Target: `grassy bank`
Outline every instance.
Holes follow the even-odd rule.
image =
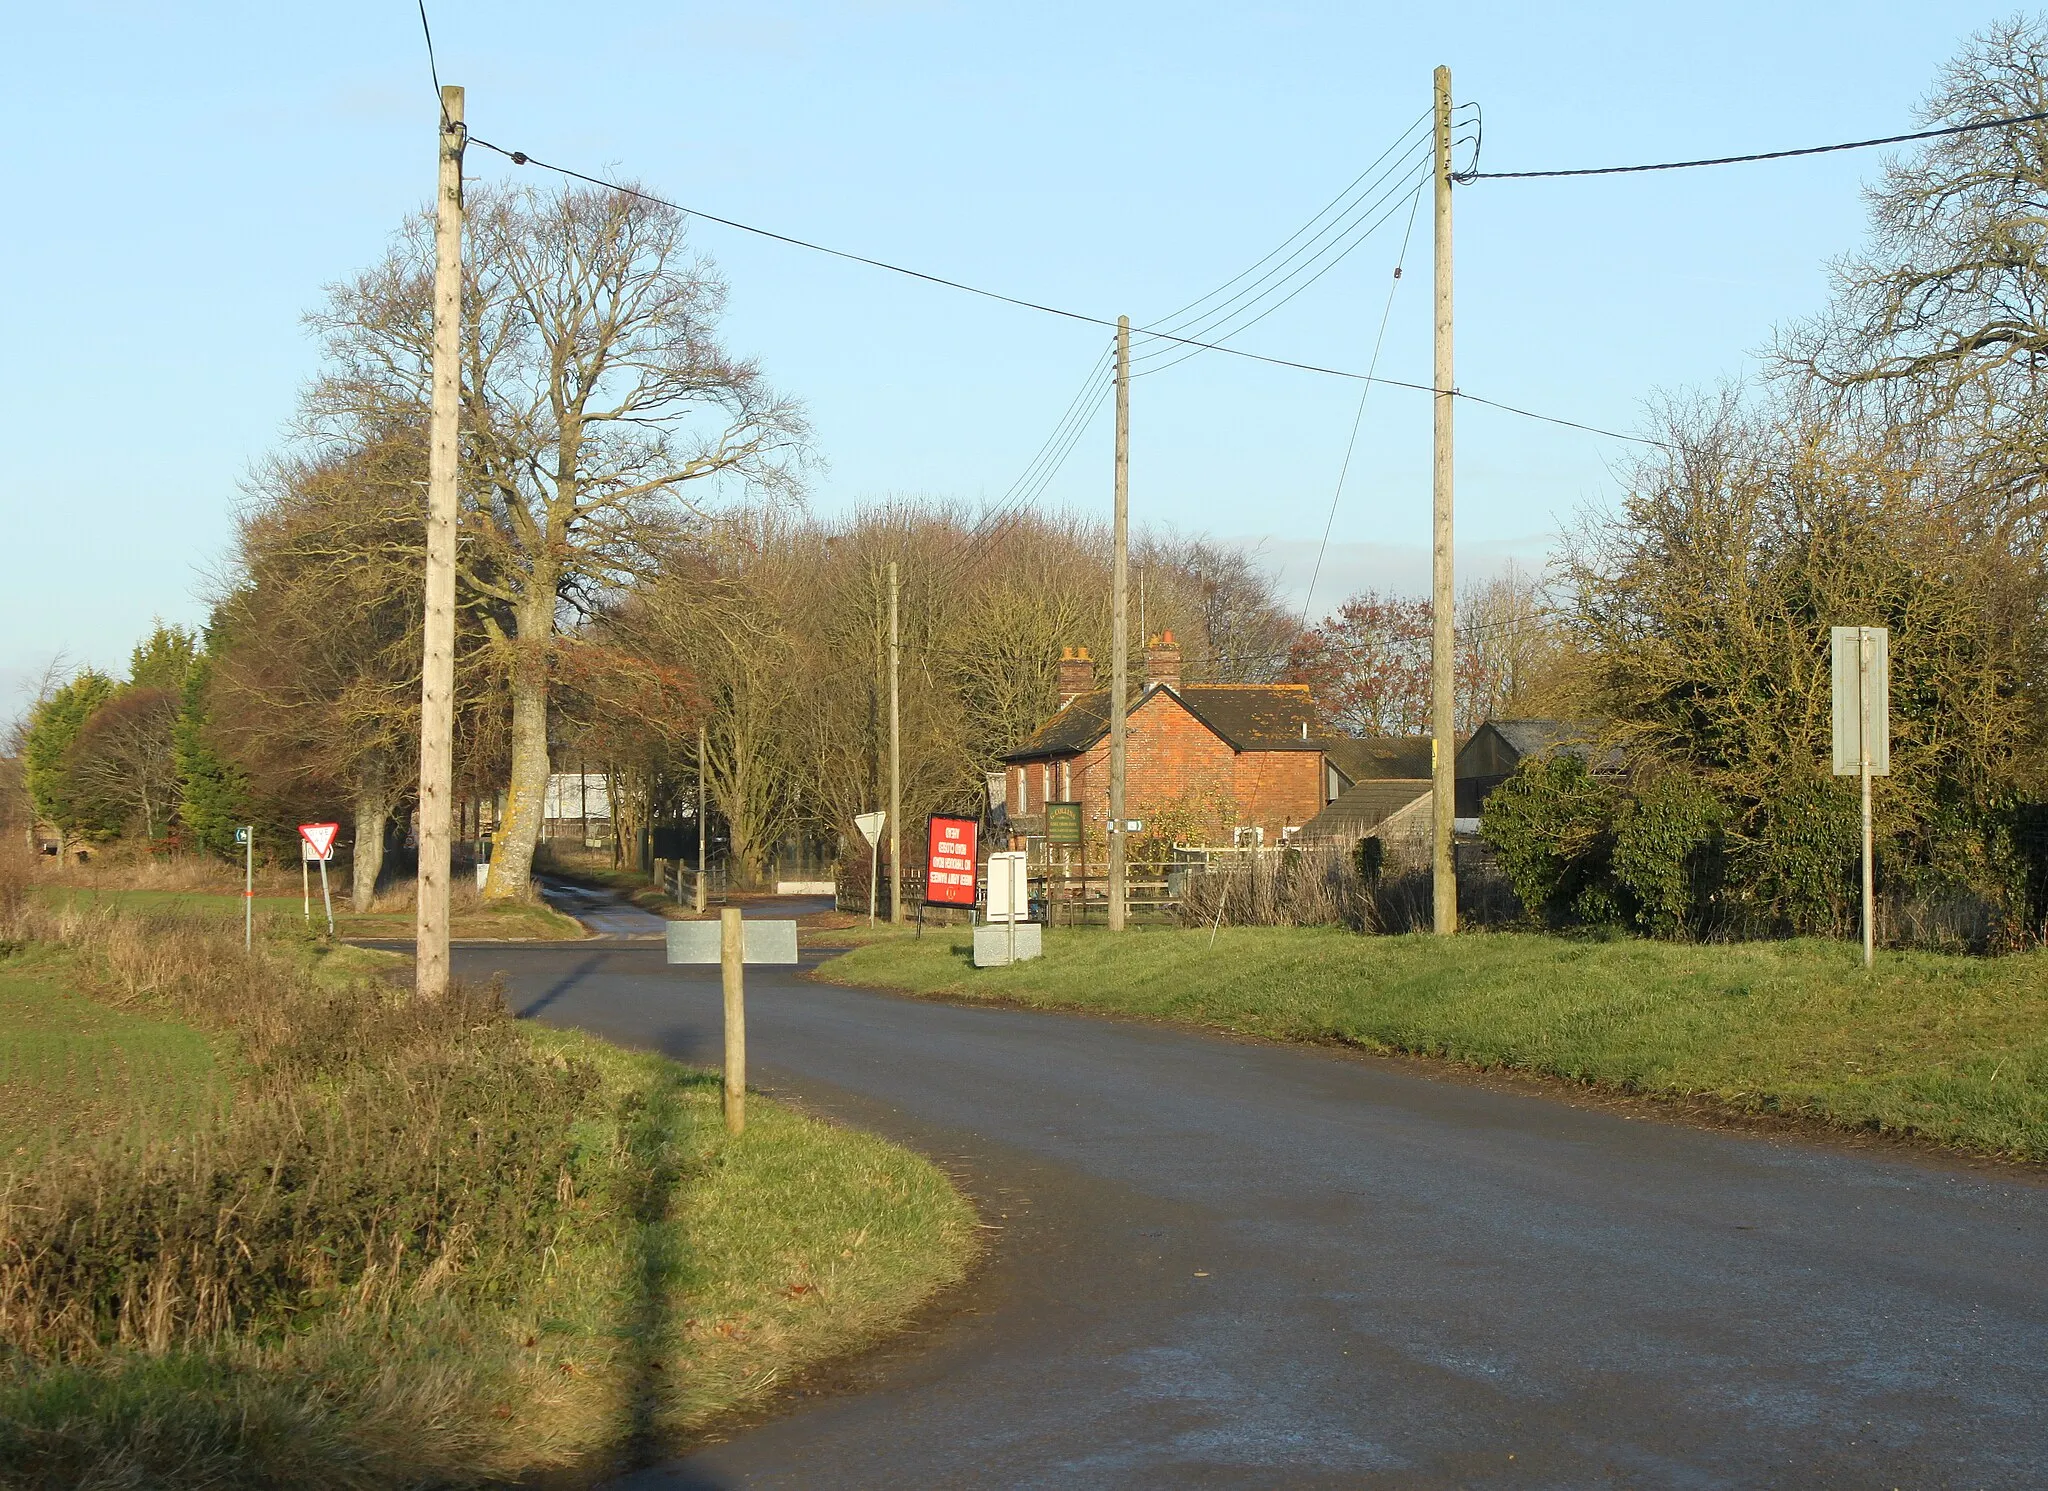
[[[457,887],[452,910],[451,935],[459,939],[508,940],[574,940],[588,935],[579,922],[541,903],[514,901],[487,903],[467,888]],[[197,916],[241,920],[244,897],[239,889],[173,890],[61,886],[45,892],[55,905],[80,907],[105,906],[135,911],[167,910]],[[336,898],[335,931],[340,938],[407,939],[414,935],[416,917],[408,896],[379,898],[378,908],[363,912],[352,911],[345,896]],[[254,898],[256,914],[284,930],[294,926],[325,932],[326,914],[316,885],[311,898],[310,916],[302,895],[259,892]]]
[[[377,976],[378,954],[272,939],[244,958],[237,927],[210,916],[48,906],[0,893],[0,1050],[19,1050],[0,1086],[23,1139],[0,1174],[0,1486],[365,1486],[481,1484],[561,1468],[594,1473],[665,1446],[766,1393],[796,1370],[882,1333],[961,1273],[972,1249],[973,1213],[934,1167],[898,1148],[755,1101],[746,1136],[724,1134],[713,1079],[661,1059],[511,1022],[493,994],[472,990],[425,1008]]]
[[[1637,1093],[1705,1098],[1746,1110],[1803,1115],[1832,1125],[1922,1136],[1967,1149],[2039,1162],[2048,1159],[2048,953],[1989,960],[1916,953],[1882,953],[1873,976],[1864,974],[1851,947],[1810,941],[1698,946],[1636,940],[1578,941],[1531,935],[1363,937],[1339,930],[1223,928],[1211,951],[1208,931],[1051,932],[1043,959],[1005,969],[973,970],[964,935],[893,936],[826,963],[821,976],[848,983],[1157,1018],[1281,1040],[1343,1043],[1378,1052],[1425,1054],[1488,1069],[1515,1069]]]

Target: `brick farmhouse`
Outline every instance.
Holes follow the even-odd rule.
[[[1142,690],[1127,709],[1127,812],[1148,824],[1163,811],[1190,825],[1203,819],[1208,832],[1193,841],[1228,842],[1233,828],[1257,828],[1268,845],[1289,839],[1364,773],[1377,774],[1374,755],[1360,742],[1326,736],[1317,723],[1314,702],[1306,684],[1182,684],[1179,649],[1170,632],[1147,641]],[[1097,687],[1087,649],[1068,649],[1060,664],[1059,709],[1020,747],[1004,756],[1006,807],[1016,833],[1042,834],[1047,801],[1079,801],[1089,837],[1097,840],[1107,819],[1110,691]]]

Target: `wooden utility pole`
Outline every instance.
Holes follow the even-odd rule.
[[[1129,408],[1129,317],[1119,316],[1116,348],[1111,680],[1109,703],[1110,755],[1108,849],[1108,927],[1113,931],[1123,930],[1126,924],[1127,872],[1125,848],[1127,741],[1126,702],[1128,682],[1128,461]]]
[[[707,753],[708,733],[704,724],[700,723],[698,745],[698,780],[697,825],[698,834],[697,873],[693,902],[693,910],[700,915],[707,909],[708,824]]]
[[[900,742],[900,687],[899,578],[898,565],[893,560],[889,566],[889,778],[889,825],[891,853],[891,884],[890,915],[892,924],[902,925],[903,919]]]
[[[433,311],[432,385],[426,552],[416,920],[416,990],[422,998],[440,998],[449,982],[455,578],[458,498],[463,199],[461,177],[464,142],[464,89],[450,85],[441,90]]]
[[[720,956],[723,998],[724,1054],[722,1089],[725,1126],[731,1134],[743,1132],[745,1119],[746,1053],[744,994],[744,932],[741,908],[727,905],[721,912]]]
[[[1445,936],[1457,930],[1457,893],[1454,854],[1455,812],[1455,669],[1453,535],[1453,408],[1454,404],[1451,165],[1451,77],[1448,67],[1435,69],[1434,240],[1434,415],[1432,596],[1433,874],[1434,931]]]

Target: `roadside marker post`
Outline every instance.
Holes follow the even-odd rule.
[[[302,851],[302,872],[306,852],[319,862],[329,937],[334,937],[335,931],[327,869],[327,864],[332,855],[338,832],[339,825],[335,823],[298,824],[298,830],[304,847]]]
[[[741,908],[728,906],[720,911],[720,952],[724,1032],[723,1105],[727,1132],[736,1135],[744,1131],[746,1049],[744,989],[744,933]]]
[[[720,965],[723,998],[724,1054],[722,1089],[726,1129],[733,1134],[743,1133],[746,1071],[744,968],[745,963],[793,965],[798,962],[796,921],[792,920],[743,920],[740,907],[723,907],[718,921],[670,921],[667,926],[666,961],[670,964]]]
[[[1857,775],[1860,779],[1861,814],[1863,963],[1867,970],[1874,965],[1874,901],[1872,777],[1889,774],[1888,629],[1881,627],[1835,627],[1831,629],[1832,736],[1832,766],[1834,775]]]
[[[253,946],[253,826],[242,826],[235,830],[235,841],[245,848],[245,953],[251,951]]]
[[[869,923],[871,927],[876,923],[878,906],[877,893],[879,844],[888,814],[882,810],[857,815],[855,819],[856,826],[870,845],[871,855]]]

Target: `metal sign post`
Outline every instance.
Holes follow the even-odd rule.
[[[1836,627],[1831,629],[1833,774],[1859,776],[1861,812],[1863,962],[1867,970],[1874,964],[1874,891],[1872,797],[1872,777],[1889,774],[1888,629],[1880,627]]]
[[[242,826],[235,830],[235,841],[245,848],[245,952],[251,951],[253,946],[253,826]]]
[[[878,903],[877,898],[879,844],[887,818],[886,812],[877,811],[857,815],[854,822],[870,846],[871,854],[869,922],[871,927],[876,923]]]
[[[976,967],[1002,966],[1038,957],[1042,952],[1042,928],[1031,919],[1027,854],[1023,851],[1000,851],[989,855],[984,923],[973,931],[973,960]]]
[[[319,862],[329,937],[333,938],[335,931],[327,869],[327,863],[331,859],[338,834],[339,825],[335,823],[298,824],[298,831],[306,850]]]

